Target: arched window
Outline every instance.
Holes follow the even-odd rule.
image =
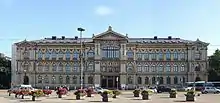
[[[164,82],[163,77],[159,77],[159,84],[164,84]]]
[[[127,79],[127,83],[129,84],[133,84],[133,77],[129,76]]]
[[[144,72],[149,72],[149,67],[150,66],[146,65],[144,67]]]
[[[185,52],[183,50],[180,54],[180,58],[181,60],[185,60]]]
[[[89,76],[88,79],[88,84],[93,84],[93,76]]]
[[[174,84],[178,84],[178,77],[176,75],[174,78]]]
[[[59,76],[59,83],[62,84],[63,82],[63,77],[61,76]]]
[[[66,52],[65,58],[66,56],[66,60],[70,60],[71,56],[71,53],[68,49]]]
[[[94,67],[93,69],[94,66],[92,62],[88,64],[88,66],[87,71],[91,71],[90,72],[94,71]]]
[[[167,84],[171,84],[171,79],[168,75],[168,77],[166,77]]]
[[[149,79],[146,75],[145,80],[145,84],[147,84],[148,86],[149,82]]]
[[[134,52],[132,50],[128,50],[126,54],[127,54],[127,58],[133,58],[134,56]]]
[[[49,82],[49,77],[46,75],[44,78],[44,83],[48,84]]]
[[[167,51],[166,54],[166,60],[171,60],[171,55],[170,51]]]
[[[38,71],[42,72],[43,71],[43,67],[42,63],[39,63],[38,66]]]
[[[185,71],[185,65],[181,65],[180,71],[182,72]]]
[[[49,50],[47,50],[45,55],[45,59],[48,60],[50,59],[51,52],[50,54]]]
[[[174,58],[174,60],[178,60],[178,52],[175,50],[173,54]]]
[[[157,54],[154,50],[151,54],[151,58],[152,60],[156,60],[157,56]]]
[[[138,51],[136,54],[136,59],[138,60],[142,60],[142,55],[141,51]]]
[[[71,67],[69,63],[67,63],[65,67],[65,71],[68,73],[72,72],[71,71]]]
[[[75,50],[74,49],[73,56],[73,60],[78,60],[79,56],[79,51]]]
[[[42,76],[40,74],[38,77],[38,83],[43,83],[42,78]]]
[[[56,82],[56,78],[53,74],[52,79],[52,84],[55,84]]]
[[[163,69],[163,65],[159,65],[158,71],[161,72],[165,71]]]
[[[79,64],[75,62],[73,65],[73,72],[77,72],[79,69]]]
[[[144,60],[149,60],[149,53],[147,52],[145,53],[144,54]]]
[[[77,76],[73,76],[73,84],[77,84]]]
[[[55,72],[57,71],[57,65],[54,63],[52,66],[52,71]]]
[[[142,72],[142,68],[141,64],[138,64],[137,68],[137,72]]]
[[[173,66],[173,71],[176,72],[178,72],[178,66],[176,65]]]
[[[152,77],[152,84],[156,84],[156,78],[154,77]]]
[[[159,60],[163,60],[163,52],[161,50],[159,53]]]
[[[67,74],[66,79],[66,84],[70,84],[70,78]]]
[[[38,57],[39,58],[37,59],[42,60],[43,56],[43,55],[42,51],[38,51],[38,55],[37,53]]]
[[[52,59],[55,60],[56,60],[57,56],[57,54],[55,50],[53,50],[52,53]]]
[[[93,50],[90,49],[87,53],[87,57],[89,58],[93,58],[95,54]]]
[[[170,72],[171,71],[171,67],[168,63],[166,66],[166,72]]]
[[[61,62],[58,67],[58,71],[61,71],[62,73],[63,69],[63,64]]]
[[[127,66],[127,72],[133,72],[133,67],[131,63],[128,63]]]
[[[50,64],[46,63],[44,67],[44,71],[47,72],[50,70]]]
[[[59,60],[63,60],[64,53],[60,50],[58,56]]]
[[[138,84],[142,84],[142,79],[143,78],[139,77],[137,79]]]

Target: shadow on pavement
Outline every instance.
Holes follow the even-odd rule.
[[[36,101],[29,100],[25,100],[23,99],[18,101],[23,102],[38,102],[43,100],[34,100]]]
[[[68,99],[61,99],[64,100],[76,100],[78,99],[70,98]],[[84,99],[79,99],[82,100],[86,100]]]
[[[158,97],[161,98],[170,98],[168,97]]]
[[[187,101],[181,100],[175,100],[172,102],[185,102]]]
[[[130,99],[133,100],[144,100],[142,99]]]
[[[103,101],[88,101],[91,102],[100,102],[101,103]],[[112,101],[107,101],[110,102]]]

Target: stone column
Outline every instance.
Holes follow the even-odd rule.
[[[100,79],[100,75],[95,75],[94,80],[95,87],[99,87],[101,82],[100,81],[101,77]]]
[[[121,44],[120,47],[121,47],[120,50],[120,55],[121,55],[120,59],[122,60],[126,60],[126,44]]]
[[[95,43],[95,59],[100,59],[102,54],[101,55],[100,43]]]

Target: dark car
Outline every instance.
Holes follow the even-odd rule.
[[[171,88],[166,86],[158,86],[157,89],[158,94],[159,93],[166,92],[170,92],[171,90]]]

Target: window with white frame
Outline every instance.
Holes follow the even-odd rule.
[[[142,66],[139,64],[137,67],[137,71],[140,72],[142,72]]]
[[[181,65],[181,67],[180,71],[183,71],[181,72],[185,71],[185,65]]]
[[[178,66],[176,65],[173,66],[173,71],[176,72],[178,72]]]
[[[151,66],[151,71],[154,72],[156,72],[156,66],[154,65]]]
[[[150,66],[146,65],[144,67],[144,72],[149,72],[149,67]]]
[[[168,63],[168,65],[166,65],[166,72],[170,72],[171,71],[171,67]]]

